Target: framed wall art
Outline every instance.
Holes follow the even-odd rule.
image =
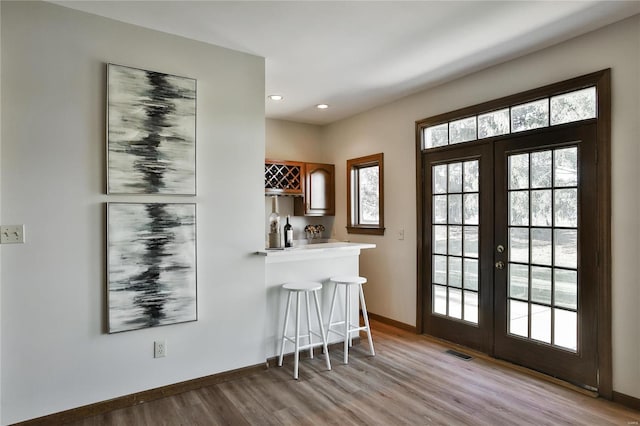
[[[107,194],[147,194],[196,195],[196,170],[195,151],[196,135],[196,80],[177,76],[112,64],[107,65]]]
[[[107,274],[108,332],[112,333],[197,320],[196,257],[196,205],[192,203],[107,203]]]

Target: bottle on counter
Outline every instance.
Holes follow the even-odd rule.
[[[282,244],[280,230],[280,216],[278,210],[278,203],[277,196],[272,196],[272,211],[269,217],[269,225],[268,244],[268,248],[281,248]]]
[[[284,242],[285,248],[292,247],[293,245],[293,229],[289,221],[290,221],[290,215],[287,215],[286,219],[286,223],[284,227]]]

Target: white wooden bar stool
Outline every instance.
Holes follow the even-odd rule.
[[[327,369],[331,370],[328,348],[327,347],[327,340],[321,315],[317,292],[322,289],[322,284],[318,282],[291,282],[283,285],[282,288],[288,291],[288,295],[282,336],[281,347],[278,366],[282,366],[286,341],[293,343],[295,347],[294,362],[294,379],[298,379],[299,351],[309,349],[310,358],[313,358],[313,348],[322,346],[325,356]],[[306,300],[307,326],[307,334],[300,335],[300,296],[303,292]],[[295,322],[295,335],[291,338],[287,334],[292,296],[295,292],[296,297]],[[311,329],[311,324],[309,300],[309,292],[313,293],[319,329],[319,333]],[[313,335],[321,338],[321,342],[313,343]],[[308,343],[304,345],[299,344],[301,339],[308,339]]]
[[[330,278],[330,281],[335,283],[335,286],[332,299],[327,329],[327,335],[332,332],[344,337],[344,363],[348,364],[348,347],[351,346],[352,334],[361,330],[365,330],[368,337],[369,346],[371,355],[375,357],[375,353],[370,328],[368,316],[362,285],[367,282],[367,278],[356,276],[337,276]],[[365,325],[362,327],[351,324],[350,320],[351,316],[351,286],[357,286],[358,288],[361,306]],[[345,296],[344,321],[332,322],[337,293],[339,286],[344,286],[345,290]],[[342,325],[342,330],[336,330],[331,327]]]

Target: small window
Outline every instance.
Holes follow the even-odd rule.
[[[478,116],[478,138],[480,139],[500,135],[508,134],[510,131],[510,116],[509,109],[507,108],[501,110],[479,115]]]
[[[554,125],[594,118],[596,117],[596,87],[590,87],[585,89],[576,91],[553,97],[551,97],[551,125]]]
[[[511,129],[512,133],[534,129],[549,126],[549,105],[548,98],[511,107]]]
[[[424,130],[424,136],[425,144],[424,148],[430,148],[448,145],[448,122],[440,125],[429,127]]]
[[[348,196],[347,233],[383,235],[384,231],[383,173],[383,153],[347,160],[347,182]]]
[[[449,125],[450,144],[460,143],[475,140],[477,139],[476,128],[476,116],[450,122]]]

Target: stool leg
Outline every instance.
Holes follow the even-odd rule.
[[[349,327],[351,331],[350,330],[349,337],[349,347],[351,348],[353,345],[353,328],[357,326],[355,325],[354,325],[350,323]],[[351,289],[351,286],[347,286],[347,291],[349,291],[350,305],[349,310],[350,308],[350,316],[353,315],[352,308],[352,301],[353,293]],[[359,313],[359,309],[358,298],[356,295],[356,313],[360,314]],[[359,327],[359,318],[357,325]]]
[[[281,367],[283,363],[283,358],[286,339],[286,335],[287,331],[289,318],[291,299],[292,296],[291,291],[289,291],[287,300],[285,317],[282,336],[280,354],[278,364]]]
[[[360,298],[362,307],[363,315],[364,320],[369,344],[371,355],[375,357],[375,353],[371,333],[368,316],[362,285],[360,283],[359,288]]]
[[[330,330],[331,332],[331,327],[332,321],[335,305],[337,293],[338,284],[335,284],[333,293],[328,322],[327,331],[327,337],[328,337]]]
[[[300,292],[296,290],[296,310],[295,333],[295,344],[294,367],[294,379],[298,379],[299,355],[299,350],[300,342],[299,344],[300,336]]]
[[[344,356],[343,360],[344,364],[348,364],[349,337],[350,334],[349,331],[350,303],[350,295],[349,286],[345,284],[345,310],[344,333]]]
[[[312,344],[312,339],[311,326],[310,313],[309,296],[308,292],[305,292],[306,309],[307,319],[307,325],[308,341],[311,346]],[[313,349],[312,345],[309,349],[309,355],[312,360],[314,355],[313,353]]]
[[[322,320],[319,301],[318,300],[317,291],[313,291],[314,300],[317,314],[318,324],[319,322],[320,331],[322,338],[323,346],[323,350],[325,354],[326,364],[328,370],[331,370],[330,360],[328,351],[327,342],[327,336],[326,336]]]

